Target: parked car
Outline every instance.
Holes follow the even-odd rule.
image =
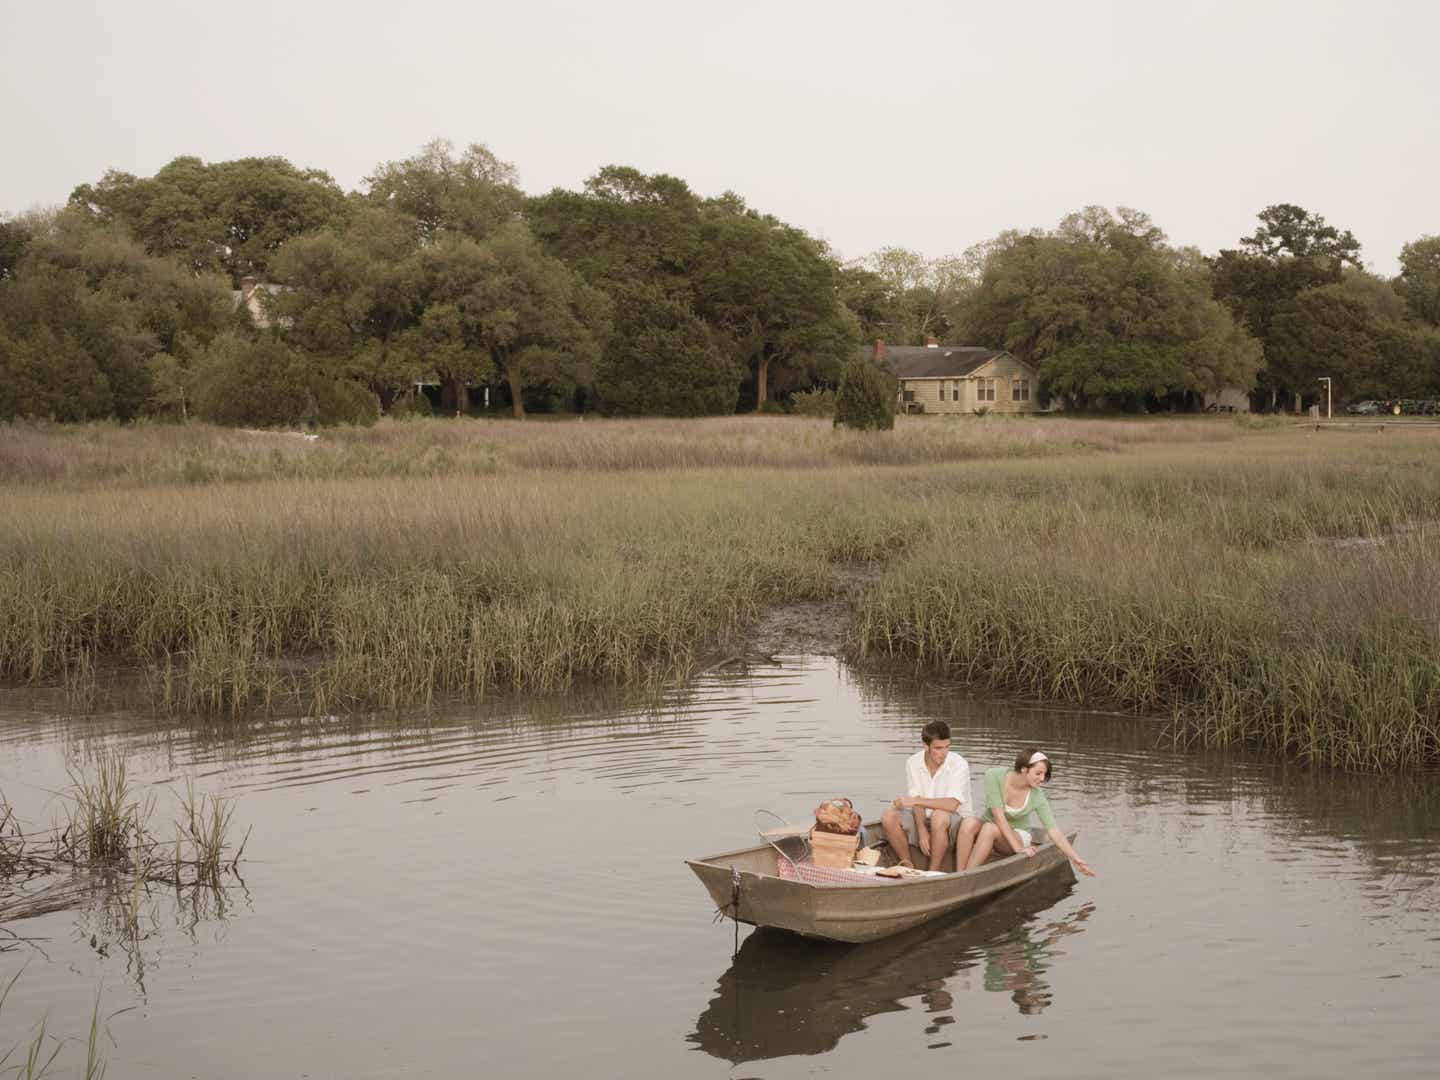
[[[1346,412],[1351,415],[1378,415],[1382,413],[1382,406],[1380,402],[1373,400],[1363,400],[1347,405]]]

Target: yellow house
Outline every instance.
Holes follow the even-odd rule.
[[[981,410],[997,413],[1031,413],[1044,411],[1038,403],[1038,369],[1005,351],[977,347],[933,344],[921,347],[891,347],[878,340],[869,352],[874,361],[886,364],[899,382],[898,411],[911,413],[968,414]]]

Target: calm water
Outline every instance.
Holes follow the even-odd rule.
[[[591,704],[450,714],[424,726],[292,721],[217,736],[118,714],[68,721],[51,699],[0,694],[0,789],[30,822],[48,822],[69,761],[111,747],[125,750],[133,773],[159,792],[159,818],[167,820],[177,782],[235,797],[239,822],[254,826],[243,874],[222,912],[157,891],[146,903],[138,949],[115,938],[113,907],[101,894],[81,908],[10,925],[38,945],[0,953],[0,976],[28,966],[0,1015],[0,1054],[47,1014],[50,1030],[78,1039],[61,1057],[62,1075],[77,1075],[96,991],[110,1020],[109,1077],[627,1076],[766,1077],[892,1075],[1016,1068],[1019,1075],[1084,1077],[1436,1075],[1440,1041],[1440,801],[1435,776],[1323,777],[1245,758],[1169,751],[1146,722],[997,705],[940,687],[862,676],[828,660],[790,660],[775,668],[709,678],[654,711]],[[1099,878],[1021,889],[975,914],[873,945],[845,948],[744,929],[740,948],[681,859],[749,844],[757,807],[800,821],[822,797],[846,793],[870,816],[901,788],[902,761],[929,718],[946,718],[977,775],[1027,741],[1043,743],[1058,762],[1049,797]]]

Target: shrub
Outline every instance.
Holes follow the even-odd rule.
[[[379,418],[379,405],[375,393],[351,379],[329,377],[317,372],[310,379],[310,392],[314,405],[313,422],[323,426],[346,425],[372,426]]]
[[[855,357],[846,363],[842,370],[835,401],[834,424],[862,430],[890,430],[894,424],[896,382],[888,370],[863,357]]]
[[[268,338],[248,340],[236,333],[218,336],[202,357],[196,396],[196,411],[200,418],[227,426],[284,427],[302,424],[313,419],[314,407],[309,391],[309,366],[282,342]]]
[[[769,415],[783,415],[785,411],[784,407],[780,402],[770,399],[761,403],[757,410],[759,413]]]
[[[391,417],[398,420],[405,419],[428,418],[435,414],[429,398],[422,392],[412,392],[397,399],[392,405],[389,411]]]
[[[694,313],[687,302],[666,294],[659,286],[636,286],[617,291],[615,298],[615,330],[596,367],[595,391],[600,411],[610,415],[645,415],[690,416],[733,414],[745,368],[730,353],[720,347],[713,332]]]
[[[834,417],[836,405],[836,391],[820,388],[796,392],[791,399],[792,412],[797,415],[811,417]]]
[[[372,392],[351,380],[330,375],[279,340],[266,337],[251,339],[235,334],[218,336],[202,357],[196,396],[196,412],[200,418],[226,426],[291,427],[308,424],[373,424],[378,417],[378,404]]]

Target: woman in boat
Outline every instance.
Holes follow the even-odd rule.
[[[965,869],[973,869],[984,864],[994,850],[1004,857],[1021,852],[1032,857],[1036,851],[1029,828],[1036,816],[1051,840],[1080,873],[1093,877],[1095,871],[1082,859],[1056,824],[1047,799],[1041,787],[1052,775],[1052,765],[1046,753],[1031,745],[1020,752],[1011,770],[1001,766],[986,770],[984,777],[986,819],[977,836]]]

